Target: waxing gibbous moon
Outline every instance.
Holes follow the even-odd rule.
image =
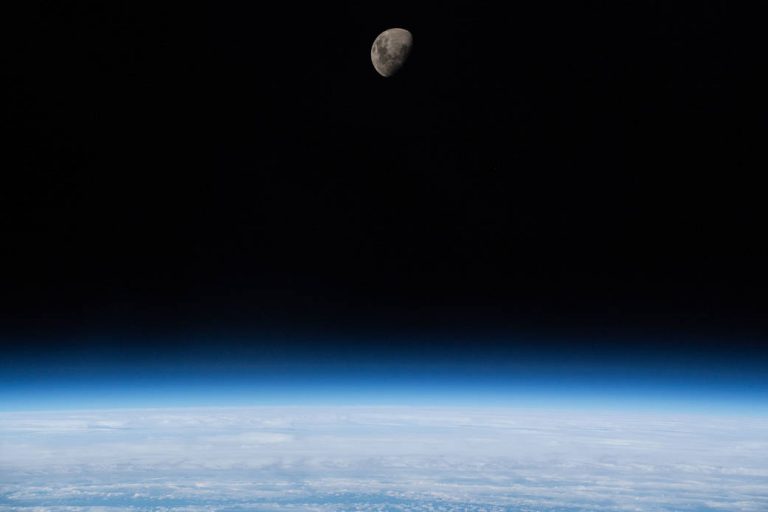
[[[371,48],[371,59],[374,67],[378,73],[384,77],[389,77],[396,73],[402,66],[406,60],[411,50],[413,43],[413,39],[411,33],[407,30],[400,28],[391,28],[383,32],[376,37]]]

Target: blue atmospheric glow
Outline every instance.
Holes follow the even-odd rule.
[[[399,404],[510,405],[574,407],[609,407],[706,410],[710,409],[762,411],[766,409],[768,388],[762,376],[701,368],[684,371],[651,365],[639,366],[604,363],[600,365],[568,364],[537,361],[521,361],[474,364],[409,362],[358,362],[343,363],[239,363],[227,368],[199,363],[146,365],[109,363],[78,365],[48,363],[4,372],[0,380],[0,401],[3,410],[61,408],[171,406],[226,406],[264,404]]]
[[[267,404],[381,404],[510,405],[583,408],[594,407],[702,410],[765,412],[768,408],[768,362],[764,353],[728,351],[726,345],[643,344],[631,339],[629,344],[603,342],[592,347],[582,339],[577,343],[473,343],[469,340],[439,339],[399,341],[395,343],[322,340],[311,342],[250,339],[178,343],[160,340],[156,352],[147,340],[137,344],[113,340],[59,346],[56,351],[20,351],[0,361],[0,409],[5,411],[38,409],[193,406],[233,406]]]

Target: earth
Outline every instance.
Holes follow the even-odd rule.
[[[363,511],[768,511],[768,418],[715,415],[689,415],[497,408],[341,407],[296,406],[219,409],[162,409],[0,413],[0,511],[9,511]]]

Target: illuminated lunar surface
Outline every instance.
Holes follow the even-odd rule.
[[[379,74],[385,77],[389,77],[395,74],[403,65],[409,56],[413,43],[413,38],[410,32],[401,28],[393,28],[383,32],[375,39],[371,49],[371,59],[374,67]]]

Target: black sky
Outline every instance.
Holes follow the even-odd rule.
[[[631,2],[519,2],[505,6],[475,2],[297,3],[215,2],[204,9],[128,2],[30,2],[4,11],[4,113],[12,133],[4,152],[0,318],[7,351],[31,344],[49,349],[66,340],[86,340],[108,334],[149,346],[193,333],[288,332],[331,335],[434,332],[546,334],[587,344],[584,339],[623,339],[630,344],[662,344],[678,338],[761,349],[768,331],[765,226],[766,112],[761,17],[734,2]],[[414,33],[415,47],[402,72],[389,80],[377,76],[369,61],[370,44],[379,32],[396,25]]]

